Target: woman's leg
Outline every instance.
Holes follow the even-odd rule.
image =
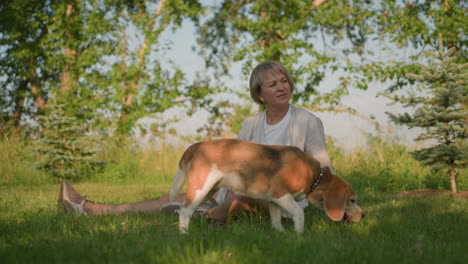
[[[84,204],[84,209],[88,215],[118,215],[126,213],[152,213],[159,212],[165,206],[173,203],[178,202],[179,204],[183,202],[185,198],[185,194],[181,194],[173,201],[169,201],[169,195],[167,194],[163,196],[156,199],[143,202],[126,204],[113,205],[101,204],[97,204],[89,201]]]
[[[89,215],[118,215],[126,213],[134,212],[153,213],[161,211],[169,212],[166,208],[171,210],[178,209],[178,205],[182,203],[185,199],[185,194],[179,194],[174,201],[170,201],[168,194],[153,200],[137,203],[113,205],[103,204],[97,204],[87,200],[82,196],[66,181],[61,181],[58,202],[67,212],[76,214]],[[210,209],[206,213],[206,217],[221,221],[225,221],[229,215],[238,215],[244,211],[257,212],[261,210],[267,211],[268,207],[268,202],[261,199],[256,199],[245,196],[237,195],[230,190],[221,204]]]
[[[268,201],[261,199],[255,199],[247,196],[237,195],[230,191],[226,195],[224,202],[219,205],[208,210],[206,214],[208,218],[215,219],[222,222],[226,221],[228,216],[238,216],[243,212],[247,211],[255,213],[262,211],[268,212]]]
[[[66,181],[61,181],[58,202],[67,212],[85,215],[118,215],[131,212],[151,213],[158,212],[164,207],[173,204],[179,204],[183,202],[185,198],[185,194],[179,194],[174,201],[169,201],[169,195],[167,194],[157,199],[137,203],[113,205],[101,204],[97,204],[86,200],[86,198],[82,196]]]

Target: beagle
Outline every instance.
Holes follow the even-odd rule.
[[[188,182],[187,187],[186,199],[179,213],[179,231],[187,234],[191,217],[196,208],[207,199],[212,199],[212,195],[221,187],[225,187],[235,192],[255,198],[261,198],[269,201],[269,210],[273,228],[279,231],[285,230],[281,223],[281,208],[285,209],[292,217],[294,222],[294,228],[297,233],[303,233],[304,227],[304,211],[295,201],[307,198],[310,203],[324,210],[333,221],[344,221],[355,222],[360,221],[363,215],[361,208],[356,204],[356,197],[350,185],[342,179],[332,174],[329,168],[321,168],[318,161],[296,147],[290,146],[272,146],[234,139],[218,139],[193,144],[183,154],[170,191],[170,197],[172,201],[183,187],[186,177]]]

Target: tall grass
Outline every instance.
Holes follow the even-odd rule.
[[[21,185],[30,185],[55,182],[53,179],[44,173],[39,171],[34,168],[34,161],[38,158],[34,152],[29,148],[30,144],[30,141],[20,134],[10,133],[6,133],[0,136],[0,185],[6,185],[10,184]]]
[[[334,144],[333,140],[329,139],[327,144],[330,155],[337,174],[349,181],[357,188],[369,193],[394,192],[421,189],[437,189],[450,190],[450,185],[448,175],[444,172],[433,172],[430,167],[423,166],[409,154],[412,149],[397,143],[393,140],[380,137],[373,137],[369,136],[367,144],[355,148],[351,150],[345,150]],[[464,169],[459,171],[457,182],[459,190],[468,190],[468,170]]]
[[[355,187],[368,193],[389,192],[394,192],[418,189],[449,189],[448,177],[444,172],[435,173],[428,167],[424,167],[408,153],[412,150],[391,140],[377,137],[369,137],[367,144],[350,150],[345,150],[336,145],[332,139],[327,139],[328,150],[337,174],[349,181]],[[180,146],[168,145],[162,141],[151,146],[145,145],[140,145],[130,142],[118,144],[114,142],[103,143],[98,159],[106,162],[104,169],[89,175],[83,175],[82,180],[90,182],[103,182],[116,184],[149,183],[169,185],[186,145]],[[29,147],[29,141],[21,136],[13,134],[0,139],[0,184],[20,184],[24,185],[53,183],[57,181],[45,173],[35,170],[33,164],[37,156]],[[457,180],[458,190],[468,190],[468,170],[460,170]]]
[[[153,147],[139,145],[132,142],[120,145],[113,143],[109,143],[104,146],[99,158],[109,162],[103,171],[94,175],[90,180],[98,182],[108,182],[125,184],[137,182],[158,183],[168,183],[172,181],[173,175],[178,165],[181,156],[184,150],[183,146],[166,145],[164,141],[159,144],[154,144]]]
[[[106,164],[103,169],[88,175],[82,175],[79,180],[83,181],[100,182],[123,184],[138,182],[167,183],[171,181],[180,157],[183,152],[184,148],[170,145],[161,144],[153,148],[137,145],[131,142],[119,144],[112,141],[102,143],[101,149],[96,159],[104,161]],[[57,183],[59,180],[54,178],[46,172],[35,169],[35,161],[39,158],[35,152],[31,149],[31,140],[26,138],[19,134],[4,134],[0,139],[0,185],[31,185]]]

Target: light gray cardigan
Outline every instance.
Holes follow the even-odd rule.
[[[287,142],[287,145],[295,146],[306,152],[319,161],[322,167],[329,167],[334,173],[326,146],[324,130],[321,120],[312,113],[300,108],[290,105],[291,117],[288,125],[289,129],[287,135],[287,139],[282,142]],[[266,110],[244,120],[239,134],[238,139],[246,140],[258,143],[264,143],[265,141],[264,124],[266,116]]]

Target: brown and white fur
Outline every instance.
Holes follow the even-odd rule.
[[[233,139],[222,139],[196,143],[190,146],[184,153],[181,159],[171,187],[170,196],[172,200],[179,193],[184,184],[186,178],[188,178],[186,199],[179,213],[179,229],[182,234],[187,232],[192,214],[201,203],[210,198],[220,187],[226,187],[235,192],[255,198],[261,198],[269,201],[269,209],[273,228],[280,231],[284,230],[281,221],[281,208],[285,209],[293,218],[295,231],[302,234],[304,227],[304,211],[295,201],[307,198],[310,203],[324,210],[333,221],[340,221],[344,220],[354,222],[360,221],[363,215],[361,208],[355,203],[356,197],[351,186],[341,178],[332,174],[328,168],[323,169],[321,181],[312,192],[307,192],[322,172],[318,161],[296,147],[290,146],[271,146]]]

